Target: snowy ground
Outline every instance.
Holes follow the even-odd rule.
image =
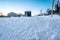
[[[14,18],[16,17],[6,18],[0,18],[0,40],[60,40],[60,17],[58,16],[52,16],[54,17],[46,16],[41,16],[39,17],[18,17]]]

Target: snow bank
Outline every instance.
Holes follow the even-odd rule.
[[[54,17],[46,16],[41,16],[39,17],[19,17],[13,18],[15,17],[7,18],[0,18],[0,40],[60,40],[60,17],[58,16],[52,16]]]

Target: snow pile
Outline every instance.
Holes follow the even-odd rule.
[[[58,16],[52,16],[54,17],[46,16],[42,16],[40,17],[19,17],[13,18],[15,17],[9,18],[0,18],[0,40],[60,40],[60,17]]]

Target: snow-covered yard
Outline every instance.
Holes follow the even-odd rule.
[[[55,15],[55,16],[52,17],[48,16],[43,16],[37,17],[39,16],[33,17],[18,17],[4,18],[0,18],[0,40],[60,40],[60,17]]]

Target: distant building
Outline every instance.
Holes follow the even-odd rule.
[[[31,11],[25,11],[25,16],[31,17]]]
[[[19,15],[18,13],[18,17],[25,16],[25,14],[24,16],[21,12]]]
[[[3,12],[0,12],[0,16],[3,16]]]
[[[18,15],[16,13],[12,12],[11,12],[7,14],[9,18],[10,17],[18,17]]]
[[[47,9],[47,15],[51,15],[52,11],[51,9]],[[53,9],[53,11],[54,11],[54,10]]]
[[[22,14],[21,13],[16,15],[18,15],[18,17],[22,16]]]
[[[6,14],[5,16],[3,12],[0,12],[0,17],[7,17]]]

